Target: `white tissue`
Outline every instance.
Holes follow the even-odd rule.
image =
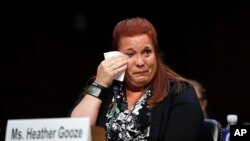
[[[104,58],[106,59],[111,57],[114,56],[121,54],[123,54],[121,52],[117,51],[112,51],[104,53]],[[114,79],[122,82],[124,79],[125,73],[125,69],[124,71],[118,74]]]

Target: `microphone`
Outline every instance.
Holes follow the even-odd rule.
[[[149,73],[153,72],[152,71],[152,69],[149,69]]]
[[[113,89],[114,95],[117,96],[119,92],[119,87],[118,86],[114,86]]]

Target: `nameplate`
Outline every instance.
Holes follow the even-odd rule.
[[[12,120],[8,120],[7,125],[6,132],[5,141],[91,141],[91,131],[89,118],[50,118],[46,119],[24,119]]]

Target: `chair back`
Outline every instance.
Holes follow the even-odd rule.
[[[211,134],[212,138],[212,141],[222,141],[222,127],[219,121],[218,121],[214,119],[205,119],[205,125],[209,130]]]

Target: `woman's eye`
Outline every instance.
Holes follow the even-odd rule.
[[[145,54],[149,54],[153,51],[149,50],[145,50],[144,52]]]
[[[135,54],[133,53],[131,53],[127,52],[128,53],[124,53],[129,57],[131,57]]]
[[[146,50],[145,52],[148,54],[149,53],[151,53],[151,50]]]
[[[132,57],[134,55],[132,54],[125,54],[129,57]]]

